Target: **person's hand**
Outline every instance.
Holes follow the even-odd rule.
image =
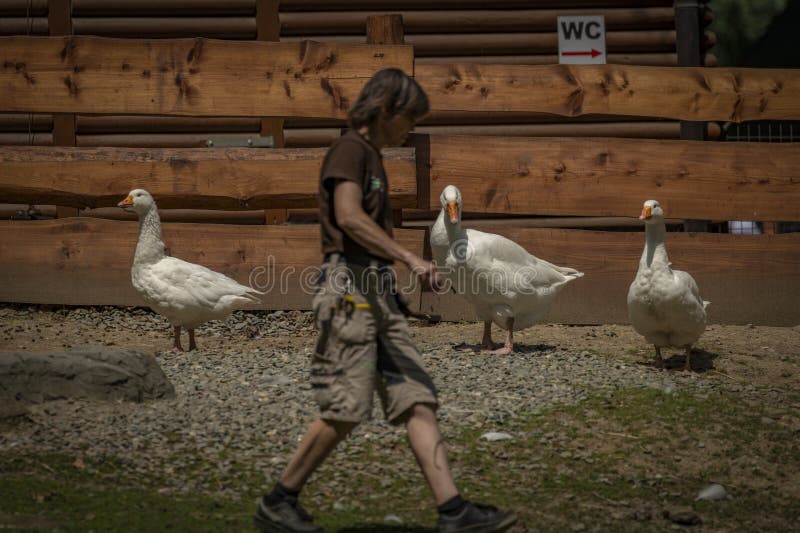
[[[411,256],[407,262],[409,269],[423,280],[428,280],[431,286],[434,290],[438,290],[444,282],[442,275],[437,271],[435,263],[427,261],[417,256]]]

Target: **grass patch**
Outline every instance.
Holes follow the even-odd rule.
[[[789,407],[769,406],[721,393],[703,395],[647,389],[629,389],[597,395],[577,405],[557,408],[541,414],[520,414],[497,429],[511,433],[515,439],[488,443],[479,439],[482,429],[445,427],[452,466],[465,497],[515,510],[524,526],[546,531],[581,529],[667,531],[674,527],[663,512],[683,508],[694,512],[709,528],[729,530],[792,530],[800,513],[799,492],[791,473],[800,470],[800,449],[796,438],[798,420]],[[107,531],[197,531],[248,530],[255,499],[264,488],[263,474],[238,463],[234,469],[237,485],[249,488],[240,499],[218,499],[202,494],[187,496],[159,493],[159,479],[142,480],[116,460],[85,459],[76,467],[74,456],[5,454],[0,459],[0,527],[16,529],[100,530]],[[406,445],[387,446],[381,439],[360,444],[348,441],[330,463],[324,465],[304,492],[304,503],[318,518],[318,523],[330,531],[431,531],[436,519],[429,492]],[[714,502],[694,502],[695,494],[710,481],[724,484],[732,498]],[[386,514],[398,515],[404,523],[390,526],[383,523]],[[202,468],[202,461],[188,461],[189,468]]]

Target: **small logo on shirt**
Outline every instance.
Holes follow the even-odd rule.
[[[374,176],[371,179],[370,186],[371,190],[380,190],[382,186],[382,181],[378,178]]]

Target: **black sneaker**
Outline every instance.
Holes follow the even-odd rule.
[[[324,530],[313,523],[313,517],[308,513],[297,503],[293,504],[285,501],[273,504],[268,504],[261,498],[254,517],[254,526],[262,532],[277,533],[323,533]]]
[[[438,521],[438,529],[440,533],[459,533],[463,532],[476,533],[503,532],[516,523],[517,517],[513,512],[499,511],[496,507],[468,502],[459,514],[452,516],[441,514]]]

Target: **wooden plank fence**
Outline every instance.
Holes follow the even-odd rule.
[[[294,43],[236,42],[202,39],[146,40],[75,37],[0,37],[0,111],[153,114],[211,116],[282,116],[343,118],[364,82],[379,68],[394,66],[413,74],[428,93],[433,111],[536,112],[570,116],[601,114],[654,117],[696,121],[727,120],[800,119],[800,72],[780,69],[670,68],[623,65],[505,65],[451,64],[413,65],[413,49],[406,45],[328,45],[306,41]]]
[[[0,37],[0,96],[2,111],[192,115],[207,116],[278,116],[343,117],[365,82],[379,69],[394,66],[413,74],[413,48],[402,45],[329,45],[306,41],[300,43],[242,42],[203,39],[143,40],[82,37]]]
[[[778,326],[794,326],[800,323],[798,268],[800,264],[800,234],[766,235],[743,235],[669,232],[666,237],[667,250],[674,268],[690,272],[697,281],[702,298],[712,303],[708,309],[710,323],[745,324],[749,323]],[[503,227],[479,228],[509,237],[534,254],[556,264],[573,267],[585,273],[585,277],[568,284],[555,301],[546,321],[584,324],[627,323],[627,290],[634,278],[644,246],[645,233]],[[474,312],[461,298],[453,294],[423,293],[422,312],[439,314],[448,320],[475,320]]]
[[[130,270],[138,234],[138,223],[82,218],[47,221],[0,221],[0,301],[78,305],[144,305],[131,285]],[[170,255],[220,271],[242,283],[270,289],[261,303],[251,307],[265,309],[309,309],[315,277],[321,256],[318,226],[249,226],[222,224],[167,224],[163,226],[163,237]],[[403,245],[418,254],[423,254],[424,231],[400,229],[395,236]],[[419,287],[408,295],[411,306],[419,308]],[[409,272],[398,267],[398,280],[408,286]]]
[[[447,184],[454,184],[462,190],[464,210],[472,212],[596,216],[638,216],[643,201],[652,198],[660,200],[668,217],[720,220],[800,220],[800,203],[787,200],[800,194],[800,150],[791,144],[698,142],[691,141],[630,139],[518,138],[468,136],[430,136],[430,207],[438,210],[440,193]]]
[[[213,127],[215,116],[236,116],[245,121],[267,116],[323,120],[308,127],[335,129],[347,109],[365,81],[378,69],[394,65],[413,74],[428,92],[435,113],[543,113],[570,116],[619,115],[701,121],[709,120],[796,119],[800,117],[800,72],[778,70],[536,65],[431,64],[414,66],[411,46],[347,45],[308,43],[224,42],[202,39],[151,41],[72,38],[0,37],[0,112],[80,113],[89,125],[93,114],[183,116],[199,117]],[[790,145],[618,139],[566,139],[423,135],[415,137],[414,148],[386,151],[394,207],[437,209],[440,191],[449,182],[461,187],[467,212],[531,215],[635,216],[646,198],[659,199],[669,218],[800,220],[800,153]],[[0,148],[0,202],[92,207],[94,217],[139,185],[153,192],[161,207],[240,210],[315,206],[318,169],[325,150],[66,148]],[[130,285],[129,270],[137,234],[135,222],[75,218],[53,221],[0,221],[0,301],[45,303],[134,305],[140,303]],[[800,323],[797,235],[748,236],[669,233],[667,244],[673,264],[695,274],[714,322],[786,325]],[[586,277],[567,287],[548,319],[575,323],[626,322],[624,300],[645,241],[642,233],[491,226],[490,231],[507,235],[544,259],[584,270]],[[255,269],[272,261],[276,269],[317,266],[320,256],[317,226],[260,226],[166,223],[163,234],[172,255],[204,264],[246,283]],[[258,307],[274,309],[308,308],[309,300],[296,278],[284,291],[271,292]],[[445,296],[414,292],[411,306],[457,318],[466,306]],[[400,241],[418,253],[424,253],[424,231],[398,230]],[[358,9],[361,0],[347,0],[336,4]],[[299,8],[312,0],[292,0]]]
[[[138,150],[122,148],[74,148],[0,147],[0,202],[15,203],[49,203],[80,208],[114,206],[133,188],[145,188],[156,198],[160,208],[252,209],[276,207],[317,207],[318,176],[326,150],[321,148],[260,150],[251,148],[159,149]],[[390,195],[393,203],[400,207],[416,207],[416,166],[413,148],[396,148],[385,151],[385,165],[392,178]]]

